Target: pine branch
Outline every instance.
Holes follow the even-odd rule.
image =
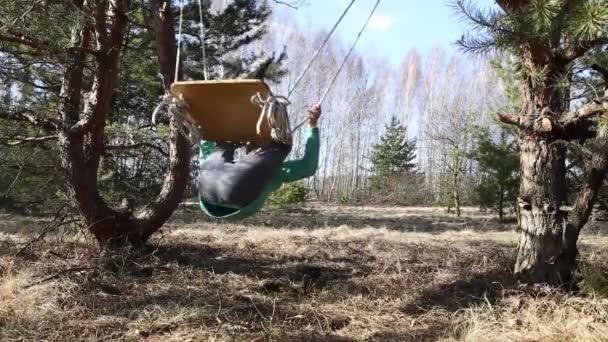
[[[59,139],[57,135],[50,135],[52,136],[32,137],[0,137],[0,141],[10,141],[4,145],[11,146],[18,146],[24,144],[36,144]]]
[[[579,42],[575,45],[565,49],[559,54],[558,59],[566,63],[570,63],[580,57],[581,57],[591,49],[605,45],[608,45],[608,37],[602,37],[592,40]]]
[[[16,18],[11,22],[1,27],[0,26],[0,31],[2,31],[16,24],[18,21],[23,20],[40,4],[44,1],[42,0],[38,0],[33,4],[25,11],[18,17]]]
[[[521,129],[539,134],[551,134],[565,140],[580,139],[589,137],[587,133],[589,130],[588,119],[608,112],[608,95],[597,99],[590,103],[581,107],[574,111],[565,113],[561,119],[557,120],[551,116],[543,115],[535,119],[527,117],[523,117],[518,114],[510,113],[502,113],[498,114],[498,119],[503,123],[516,126]]]
[[[465,52],[473,53],[486,54],[493,51],[497,46],[497,42],[495,38],[496,33],[504,32],[502,28],[498,26],[496,18],[500,16],[500,13],[490,10],[484,12],[470,4],[467,0],[454,0],[451,4],[455,12],[461,16],[465,21],[473,26],[476,31],[480,32],[477,36],[469,35],[464,35],[456,42]]]
[[[34,126],[40,127],[48,131],[52,131],[58,129],[58,124],[54,120],[45,118],[41,118],[37,116],[29,110],[21,110],[17,111],[10,111],[4,112],[0,111],[0,120],[8,120],[20,122],[26,122]]]
[[[496,3],[506,12],[512,12],[518,10],[527,5],[529,5],[530,1],[531,0],[496,0]]]
[[[560,121],[562,129],[568,129],[572,128],[584,120],[608,112],[608,95],[603,97],[599,98],[575,111],[569,112],[564,114],[562,119]]]
[[[512,125],[519,126],[520,122],[520,115],[512,113],[499,113],[498,115],[498,119],[502,122],[506,124]]]

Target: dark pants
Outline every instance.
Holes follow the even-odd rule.
[[[291,146],[273,143],[249,153],[234,161],[235,150],[239,146],[223,143],[218,143],[216,149],[206,160],[201,163],[198,179],[198,184],[199,195],[203,201],[215,205],[236,208],[242,208],[255,201],[272,179],[278,174],[281,166],[291,150]]]

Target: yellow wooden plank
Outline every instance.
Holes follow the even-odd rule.
[[[264,98],[272,93],[267,84],[260,80],[223,80],[221,81],[189,81],[173,83],[171,91],[174,96],[182,96],[190,107],[188,114],[201,126],[205,140],[214,141],[221,141],[265,143],[270,140],[269,128],[265,127],[260,137],[256,131],[256,125],[262,109],[251,103],[251,98],[259,92]]]

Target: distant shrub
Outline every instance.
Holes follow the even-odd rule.
[[[270,204],[279,207],[284,207],[288,205],[293,204],[301,203],[305,202],[308,196],[310,191],[307,186],[301,183],[293,182],[295,183],[290,183],[284,184],[271,196],[269,200]]]

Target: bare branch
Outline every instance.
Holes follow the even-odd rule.
[[[12,182],[2,196],[0,196],[0,198],[8,198],[8,197],[18,182],[23,172],[24,167],[20,163],[18,172],[16,176]]]
[[[519,126],[520,124],[521,119],[520,115],[511,113],[499,113],[498,116],[499,120],[504,123],[507,124]]]
[[[73,267],[75,268],[71,268],[58,272],[53,275],[43,279],[27,285],[23,287],[23,289],[27,289],[59,278],[64,275],[67,274],[75,272],[81,272],[96,269],[96,267]]]
[[[598,64],[592,64],[591,67],[594,70],[600,74],[601,74],[607,87],[608,87],[608,68],[603,67]]]
[[[33,144],[39,143],[56,140],[58,139],[58,135],[50,135],[52,136],[32,137],[0,137],[0,141],[10,141],[4,145],[11,146],[16,146],[28,143]]]
[[[305,0],[299,0],[287,2],[288,1],[276,0],[272,0],[277,4],[284,5],[290,8],[298,10],[305,2]]]
[[[580,57],[593,48],[604,45],[608,45],[608,37],[601,37],[593,40],[580,42],[576,45],[568,48],[562,51],[558,58],[562,61],[567,63],[571,62]]]
[[[586,166],[593,158],[593,154],[590,150],[586,149],[580,144],[568,141],[562,140],[557,140],[551,144],[561,146],[566,148],[573,153],[576,158]]]
[[[40,117],[31,111],[26,109],[25,110],[0,112],[0,119],[6,120],[10,120],[20,122],[26,122],[34,126],[40,127],[48,131],[52,131],[58,129],[58,124],[53,120],[48,118],[44,118]]]
[[[565,129],[569,129],[575,126],[580,122],[586,119],[608,112],[608,95],[603,97],[599,98],[588,104],[583,106],[575,111],[569,112],[564,114],[561,120],[561,126]]]
[[[153,149],[157,151],[164,156],[168,157],[169,153],[164,150],[159,146],[149,143],[136,143],[138,144],[126,145],[109,145],[105,146],[106,151],[107,150],[130,150],[142,148],[146,147],[149,148]]]
[[[45,56],[50,53],[46,44],[24,36],[22,35],[12,35],[0,34],[0,41],[10,43],[17,44],[28,47],[33,50],[29,52],[30,55],[37,56]]]

